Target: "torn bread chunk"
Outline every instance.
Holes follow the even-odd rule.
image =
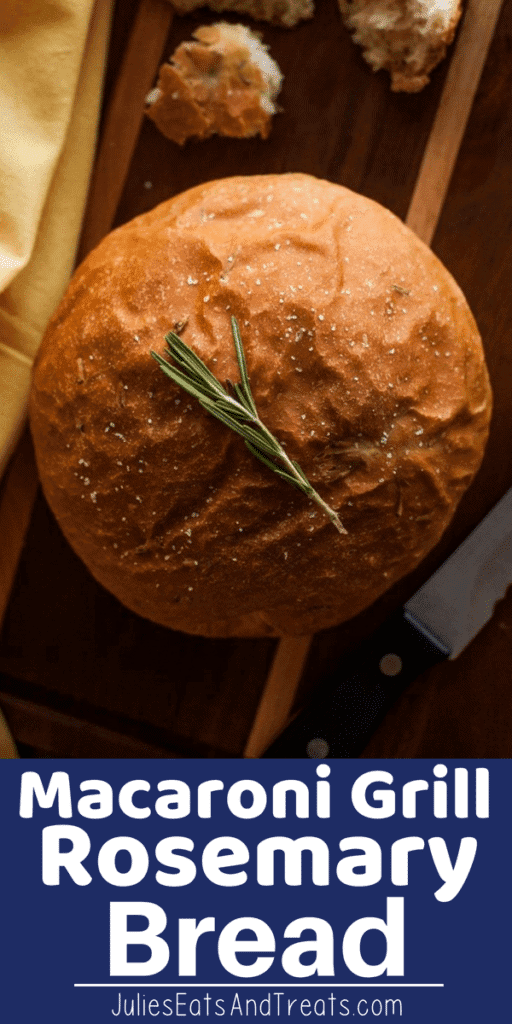
[[[391,74],[391,90],[397,92],[419,92],[430,80],[429,75],[432,70],[446,55],[447,46],[452,42],[462,11],[462,0],[338,0],[344,22],[353,35],[354,41],[363,48],[363,55],[374,71],[385,69]]]
[[[259,36],[244,26],[221,22],[213,25],[201,27],[194,32],[195,42],[186,42],[180,45],[171,58],[171,62],[161,67],[157,86],[147,96],[147,114],[166,137],[182,145],[190,137],[203,139],[215,134],[245,139],[260,134],[264,139],[269,135],[273,113],[277,110],[274,101],[281,88],[283,77],[277,63],[269,56],[268,49],[261,41]]]
[[[173,6],[178,14],[185,14],[203,6],[207,6],[218,13],[228,11],[243,15],[248,15],[259,20],[264,20],[283,27],[294,27],[299,21],[313,17],[314,5],[313,0],[172,0]]]

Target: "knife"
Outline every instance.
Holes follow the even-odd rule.
[[[512,581],[512,487],[466,539],[404,606],[383,623],[322,687],[322,697],[312,701],[262,755],[267,758],[295,757],[330,758],[356,757],[361,753],[374,730],[402,691],[421,673],[442,660],[456,658],[491,618],[497,601],[503,597]]]

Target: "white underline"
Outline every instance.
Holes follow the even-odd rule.
[[[305,982],[289,983],[253,983],[249,982],[229,983],[190,983],[186,982],[172,983],[146,983],[142,981],[133,983],[74,983],[74,987],[89,988],[119,988],[134,987],[139,989],[148,988],[178,988],[182,989],[191,988],[263,988],[267,989],[278,988],[372,988],[392,987],[397,988],[443,988],[445,983],[334,983],[309,983]]]

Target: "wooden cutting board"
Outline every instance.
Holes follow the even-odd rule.
[[[200,24],[216,20],[211,11],[174,19],[166,0],[120,0],[116,9],[106,81],[105,109],[95,174],[81,245],[82,256],[110,229],[194,184],[232,174],[303,171],[343,184],[386,205],[425,237],[464,289],[482,332],[496,400],[491,436],[483,466],[440,544],[414,573],[350,623],[314,636],[297,692],[291,687],[294,708],[298,708],[337,661],[418,587],[512,483],[512,344],[512,229],[512,0],[469,2],[456,50],[433,74],[431,85],[418,95],[390,94],[386,73],[372,74],[341,24],[336,0],[318,0],[315,19],[289,31],[258,25],[285,75],[280,113],[268,141],[219,139],[178,147],[162,137],[143,114],[143,101],[160,63]],[[29,522],[32,453],[25,439],[6,478],[0,508],[0,580],[14,578],[0,638],[0,703],[23,752],[66,757],[241,756],[258,720],[268,729],[268,708],[261,714],[261,699],[276,650],[275,640],[208,640],[170,632],[134,616],[95,583],[64,540],[40,493]],[[404,693],[369,743],[366,757],[505,757],[512,753],[508,720],[512,713],[512,596],[499,604],[493,620],[460,659],[426,673]],[[19,565],[17,551],[25,537]]]

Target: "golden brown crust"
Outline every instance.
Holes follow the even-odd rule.
[[[445,0],[441,4],[424,0],[338,0],[345,23],[354,36],[354,40],[363,48],[363,55],[374,71],[385,69],[391,74],[391,91],[419,92],[430,82],[430,73],[445,56],[449,45],[453,40],[462,11],[462,0]]]
[[[110,234],[79,268],[49,327],[36,363],[31,403],[31,422],[43,489],[65,535],[97,579],[135,612],[175,629],[214,636],[310,633],[352,617],[418,564],[439,539],[482,459],[492,400],[478,331],[461,291],[433,254],[395,217],[380,206],[341,187],[300,174],[225,179],[191,189]],[[188,320],[183,336],[221,380],[238,378],[229,323],[232,313],[239,321],[255,397],[262,417],[346,525],[349,536],[340,536],[318,508],[256,461],[239,438],[205,412],[166,377],[150,357],[150,348],[162,352],[164,335],[178,321]]]
[[[190,137],[203,139],[215,134],[246,139],[259,133],[264,138],[268,137],[275,108],[273,101],[280,88],[282,76],[276,63],[272,61],[258,37],[244,26],[220,23],[210,26],[202,26],[194,32],[195,42],[183,42],[172,56],[170,64],[164,64],[160,69],[157,86],[148,97],[149,104],[146,113],[166,137],[182,145]]]

